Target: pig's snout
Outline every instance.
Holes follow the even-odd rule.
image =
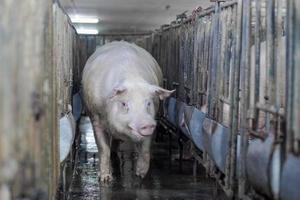
[[[148,136],[152,135],[156,126],[156,123],[144,123],[142,124],[138,126],[137,126],[133,124],[129,124],[129,126],[130,130],[134,133],[137,133],[142,136]]]
[[[145,136],[151,135],[153,132],[156,126],[155,124],[149,124],[145,125],[139,128],[138,132],[142,135]]]

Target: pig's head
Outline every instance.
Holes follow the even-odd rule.
[[[171,95],[174,90],[172,91],[167,90],[155,85],[151,85],[147,83],[141,82],[137,83],[131,82],[123,82],[116,85],[110,93],[107,99],[107,108],[106,108],[109,125],[120,134],[124,134],[128,137],[135,141],[140,141],[147,137],[151,136],[156,126],[155,116],[158,106],[158,99],[162,100],[166,98]]]

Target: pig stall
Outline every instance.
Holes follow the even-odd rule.
[[[300,169],[300,126],[300,96],[299,92],[300,69],[297,65],[300,53],[300,3],[296,0],[247,0],[213,1],[212,6],[206,9],[195,9],[191,15],[181,14],[174,17],[174,21],[150,32],[142,33],[110,33],[94,35],[78,35],[67,13],[59,1],[44,0],[20,2],[5,0],[0,2],[0,58],[1,62],[0,75],[1,120],[0,129],[0,199],[72,199],[69,194],[79,163],[81,138],[79,125],[85,110],[82,100],[81,80],[83,68],[88,58],[98,47],[115,40],[125,40],[136,44],[146,49],[157,61],[163,71],[163,87],[170,90],[176,89],[175,93],[161,104],[157,117],[157,132],[154,140],[165,140],[170,163],[178,162],[180,176],[185,166],[184,158],[189,154],[194,167],[190,170],[196,178],[199,171],[203,171],[216,182],[216,186],[230,199],[281,199],[288,200],[299,199]],[[179,157],[175,161],[171,159],[174,154]]]

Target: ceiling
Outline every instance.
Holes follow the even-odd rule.
[[[101,34],[118,33],[142,33],[157,29],[164,24],[168,24],[176,18],[176,15],[182,13],[187,10],[191,13],[191,11],[199,6],[206,8],[214,4],[208,0],[60,0],[61,5],[69,15],[75,15],[94,16],[99,18],[101,21],[97,24],[75,24],[75,28],[97,28]]]

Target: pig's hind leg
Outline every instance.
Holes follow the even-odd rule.
[[[94,133],[95,138],[99,153],[99,169],[100,175],[98,172],[99,180],[103,183],[108,183],[112,181],[112,170],[110,158],[111,150],[111,142],[112,138],[111,137],[105,130],[101,121],[97,115],[95,115],[91,117],[92,125],[93,125]]]
[[[147,139],[143,141],[140,143],[136,144],[136,148],[138,155],[136,166],[136,175],[139,177],[144,178],[146,175],[149,169],[150,161],[150,154],[151,142],[151,138],[147,138]]]

